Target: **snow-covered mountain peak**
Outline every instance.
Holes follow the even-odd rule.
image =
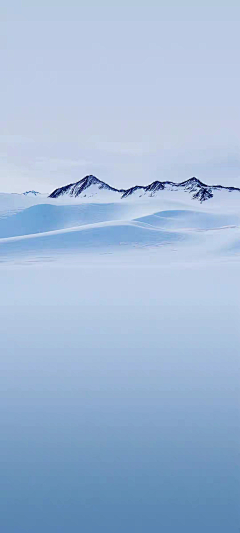
[[[207,187],[207,185],[202,182],[197,178],[195,177],[193,177],[181,183],[181,185],[185,185],[189,184],[196,185],[203,187]]]
[[[25,196],[37,196],[41,194],[42,193],[32,190],[31,191],[27,191],[22,194]]]
[[[96,177],[92,175],[88,175],[76,183],[67,185],[68,186],[61,187],[55,190],[50,194],[50,198],[58,198],[62,196],[67,195],[71,197],[76,197],[80,196],[86,197],[90,197],[94,196],[99,193],[100,190],[111,191],[119,193],[119,190],[110,186]]]
[[[100,184],[103,183],[98,178],[93,175],[89,175],[85,177],[78,182],[77,183],[76,185],[83,186],[87,188],[88,187],[92,185]]]

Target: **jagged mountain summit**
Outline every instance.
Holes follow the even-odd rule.
[[[119,189],[112,187],[95,177],[96,176],[88,175],[78,182],[61,187],[55,190],[50,194],[50,198],[58,198],[64,196],[90,198],[97,196],[98,197],[103,193],[107,193],[116,198],[124,199],[132,197],[161,197],[162,191],[172,191],[189,193],[192,199],[200,202],[201,203],[213,198],[216,191],[222,191],[231,192],[235,191],[239,193],[240,189],[233,187],[226,187],[219,185],[214,185],[210,186],[193,177],[183,182],[177,183],[166,181],[156,181],[146,186],[139,186],[137,185],[128,189]]]

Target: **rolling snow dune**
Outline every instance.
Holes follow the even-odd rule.
[[[101,255],[112,254],[112,258],[118,260],[120,254],[123,260],[144,263],[154,262],[167,264],[175,261],[189,263],[196,261],[209,259],[214,260],[222,256],[226,257],[231,253],[235,255],[240,252],[236,243],[240,240],[240,230],[237,226],[213,227],[212,220],[209,229],[180,228],[172,230],[154,226],[142,221],[110,221],[93,224],[87,224],[70,228],[28,235],[0,239],[0,261],[3,263],[7,261],[17,261],[66,260],[83,260],[91,255],[91,261],[101,261]]]
[[[78,198],[61,197],[56,199],[48,198],[44,195],[0,195],[0,261],[31,260],[73,258],[80,255],[82,261],[84,254],[116,254],[125,252],[138,255],[140,262],[139,249],[144,253],[144,262],[146,258],[146,250],[153,261],[188,261],[217,257],[231,254],[237,256],[239,252],[239,233],[240,219],[239,208],[225,200],[219,203],[212,200],[203,204],[194,201],[182,191],[176,192],[176,200],[174,191],[159,191],[160,198],[150,198],[135,202],[133,198],[111,203],[83,201]],[[232,199],[233,195],[229,192],[221,191],[222,196]],[[185,202],[181,201],[184,194]],[[154,250],[154,257],[150,256]]]
[[[37,205],[24,206],[24,202],[15,203],[15,210],[7,209],[8,203],[4,206],[2,202],[2,216],[0,216],[0,238],[19,236],[34,234],[69,228],[86,224],[96,223],[113,220],[131,220],[149,213],[154,213],[156,206],[153,201],[152,205],[131,202],[121,203],[80,203],[74,199],[67,202],[56,200],[47,200],[47,203],[39,203],[39,197],[37,197]]]
[[[187,238],[184,234],[176,232],[169,232],[154,228],[139,222],[122,222],[112,221],[95,224],[91,224],[63,230],[34,234],[26,236],[5,238],[0,240],[0,249],[1,261],[7,256],[14,257],[35,256],[40,257],[45,255],[54,256],[57,254],[65,255],[90,251],[104,251],[118,249],[124,249],[141,246],[158,246],[183,241]]]
[[[44,204],[40,205],[35,205],[10,216],[6,216],[0,219],[0,238],[26,235],[46,232],[78,226],[85,224],[102,222],[112,220],[121,220],[133,217],[139,212],[138,206],[132,206],[132,210],[129,205],[113,204],[107,204],[61,205]]]
[[[162,211],[151,215],[139,218],[138,221],[143,222],[151,226],[156,227],[172,229],[188,228],[205,230],[208,229],[213,229],[225,226],[234,225],[240,225],[240,217],[235,214],[230,215],[186,210],[176,210],[172,210]]]

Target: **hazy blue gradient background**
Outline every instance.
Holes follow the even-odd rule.
[[[239,477],[239,428],[238,395],[240,338],[239,333],[239,302],[238,265],[230,265],[191,269],[181,268],[102,267],[66,268],[43,266],[1,268],[0,334],[1,338],[1,498],[0,529],[5,533],[70,533],[82,531],[86,533],[158,532],[171,533],[225,533],[238,531]]]
[[[2,7],[0,48],[1,76],[0,184],[0,191],[19,192],[34,188],[44,192],[92,173],[116,186],[129,186],[136,183],[145,184],[156,179],[182,180],[195,175],[204,181],[240,186],[239,123],[239,3],[235,2],[129,2],[80,3],[76,2],[18,2],[14,0]]]

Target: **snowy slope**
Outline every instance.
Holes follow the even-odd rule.
[[[0,193],[0,219],[6,216],[16,213],[34,205],[36,205],[49,202],[48,196],[43,194],[35,195],[15,194],[4,193]]]
[[[26,217],[17,237],[10,234],[8,225],[8,234],[0,237],[0,255],[1,261],[16,260],[39,260],[48,258],[57,259],[76,259],[88,254],[98,256],[109,252],[118,258],[119,254],[145,254],[138,260],[163,262],[176,261],[188,261],[218,257],[223,254],[239,253],[237,244],[240,240],[239,220],[236,215],[202,213],[185,210],[171,210],[159,212],[131,220],[110,220],[102,222],[87,223],[78,219],[78,224],[71,227],[66,227],[67,221],[70,226],[70,219],[76,223],[75,215],[64,210],[65,222],[65,229],[61,228],[63,221],[63,212],[57,217],[55,213],[55,207],[49,214],[51,219],[39,220],[30,219],[35,212],[35,208],[30,208],[20,214],[10,217],[10,220],[19,216]],[[52,206],[35,206],[40,207],[52,208]],[[14,234],[14,224],[11,228]],[[33,231],[30,235],[31,225]],[[58,225],[59,229],[55,229]]]

